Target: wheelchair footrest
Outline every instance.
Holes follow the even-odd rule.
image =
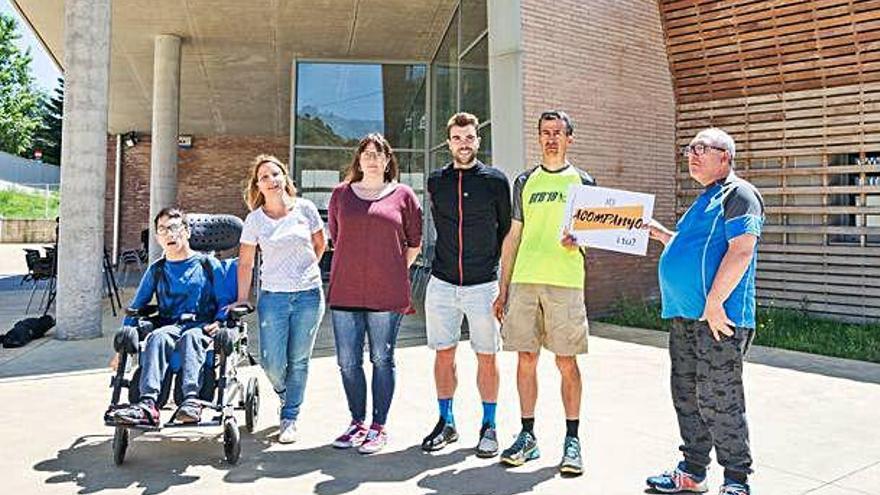
[[[128,429],[133,429],[146,432],[158,431],[162,428],[161,426],[141,425],[119,424],[113,421],[105,420],[105,426],[113,428],[118,427],[122,427]]]
[[[223,426],[221,421],[218,417],[217,419],[205,421],[204,420],[197,423],[183,423],[170,421],[162,426],[165,428],[183,428],[202,427]]]

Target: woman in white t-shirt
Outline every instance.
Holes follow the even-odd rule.
[[[260,274],[261,288],[257,306],[260,334],[261,364],[281,401],[279,441],[287,444],[296,440],[296,422],[305,391],[309,364],[316,336],[325,308],[320,269],[318,263],[325,249],[324,225],[314,204],[307,199],[296,197],[296,190],[285,164],[273,156],[261,155],[254,160],[244,193],[246,203],[251,211],[246,218],[241,236],[238,272],[238,301],[249,300],[256,248],[260,247],[262,259]]]

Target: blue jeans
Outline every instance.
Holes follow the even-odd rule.
[[[282,400],[281,419],[297,419],[303,399],[308,375],[308,367],[315,341],[316,335],[324,313],[324,300],[322,288],[317,288],[293,292],[277,292],[261,291],[257,307],[260,331],[261,364],[275,391]]]
[[[140,357],[141,376],[139,385],[140,397],[157,400],[162,385],[163,379],[171,363],[174,350],[180,351],[181,367],[180,372],[181,388],[185,398],[197,397],[202,385],[202,368],[205,362],[207,351],[206,346],[208,338],[200,326],[182,330],[178,325],[167,325],[154,330],[147,337],[144,349]]]
[[[363,365],[365,334],[369,339],[370,360],[373,366],[372,381],[372,422],[381,425],[385,424],[393,396],[395,384],[395,370],[394,353],[400,322],[402,317],[401,313],[387,312],[349,311],[331,310],[338,363],[352,419],[364,423],[366,414],[366,381]]]

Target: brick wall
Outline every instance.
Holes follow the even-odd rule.
[[[674,95],[659,12],[656,2],[639,0],[563,0],[552,4],[552,11],[541,0],[523,0],[523,68],[526,149],[529,163],[537,163],[541,156],[537,140],[536,120],[542,110],[556,108],[566,110],[575,122],[575,140],[568,159],[593,175],[602,186],[656,194],[655,217],[669,227],[674,223],[675,163],[675,116]],[[606,311],[617,298],[657,295],[656,263],[661,249],[652,242],[647,258],[594,250],[588,254],[587,289],[588,308],[594,312]]]
[[[194,136],[192,148],[179,151],[178,174],[178,204],[187,211],[213,213],[230,213],[243,218],[248,213],[242,198],[242,187],[252,159],[259,153],[274,154],[287,164],[289,141],[287,137],[243,136],[218,136],[210,137]],[[140,136],[138,144],[131,148],[124,148],[123,155],[120,236],[120,250],[140,247],[140,231],[149,227],[150,136]],[[105,198],[105,246],[112,246],[115,146],[115,137],[111,136],[108,140],[107,190]]]

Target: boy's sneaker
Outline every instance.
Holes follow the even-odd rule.
[[[701,493],[706,492],[708,489],[705,476],[699,478],[691,474],[684,471],[684,462],[680,462],[674,470],[666,472],[660,475],[647,478],[646,482],[649,487],[659,492],[666,493],[690,492]]]
[[[563,448],[563,456],[559,467],[559,471],[564,474],[575,475],[581,475],[583,472],[583,463],[581,453],[581,447],[578,437],[566,436]]]
[[[362,445],[367,435],[368,429],[361,423],[353,420],[344,433],[335,439],[332,445],[335,448],[345,449],[346,448],[358,447]]]
[[[147,399],[139,402],[128,407],[119,409],[113,412],[113,418],[117,424],[121,425],[138,426],[159,426],[159,411],[154,401]]]
[[[174,420],[180,423],[192,424],[193,423],[198,423],[201,419],[202,406],[195,398],[190,398],[183,401],[183,403],[179,406],[175,415]]]
[[[512,445],[501,454],[501,462],[513,466],[519,466],[524,464],[525,462],[539,458],[540,454],[534,435],[528,432],[521,431]]]
[[[490,458],[498,455],[499,446],[497,440],[497,436],[496,429],[488,424],[483,424],[480,433],[480,438],[476,450],[477,457],[484,458]]]
[[[725,479],[724,484],[720,488],[719,495],[750,495],[750,488],[748,484],[743,484],[732,481],[728,479]]]
[[[368,431],[365,439],[360,447],[359,446],[358,452],[362,454],[373,454],[378,452],[384,448],[387,443],[387,434],[383,427],[372,425]]]
[[[285,444],[292,443],[297,440],[297,432],[295,419],[282,419],[280,422],[278,441]]]
[[[429,452],[440,450],[449,444],[455,442],[460,438],[453,424],[448,423],[441,417],[430,434],[423,439],[421,446],[422,450]]]

